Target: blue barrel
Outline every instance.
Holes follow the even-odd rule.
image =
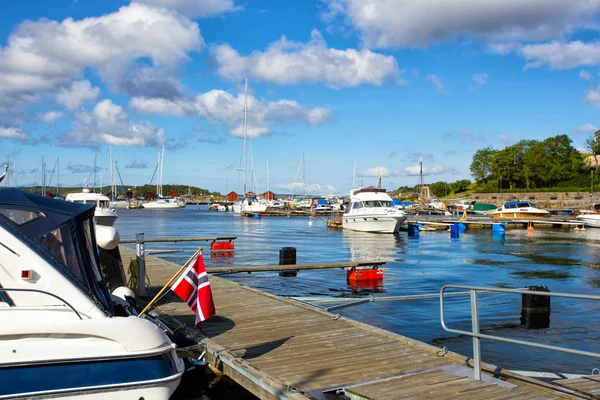
[[[459,231],[462,232],[466,231],[468,227],[467,225],[461,222],[459,222],[456,224],[459,228]]]
[[[410,224],[409,222],[407,230],[408,234],[408,237],[414,238],[418,238],[420,234],[420,232],[418,228],[415,224]]]
[[[495,224],[492,224],[492,233],[505,233],[505,231],[504,224],[499,223]]]
[[[260,214],[254,214],[254,219],[261,219],[261,218]]]
[[[453,238],[459,238],[459,233],[460,229],[458,225],[459,224],[454,224],[450,226],[450,237]]]

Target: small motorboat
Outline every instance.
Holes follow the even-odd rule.
[[[157,325],[147,320],[133,316],[116,316],[113,299],[101,274],[93,222],[95,204],[81,204],[57,200],[29,193],[14,188],[0,189],[0,377],[0,399],[30,398],[75,399],[168,399],[177,387],[184,371],[183,362],[176,355],[175,345]]]
[[[526,201],[512,201],[504,203],[502,207],[498,208],[493,212],[492,217],[495,218],[536,218],[545,217],[550,214],[548,211],[541,209],[537,208],[533,203]]]
[[[400,225],[407,219],[404,207],[392,204],[392,198],[387,194],[385,189],[370,186],[351,191],[350,196],[350,203],[348,208],[342,218],[342,224],[344,229],[366,232],[383,233],[393,233],[399,230]]]

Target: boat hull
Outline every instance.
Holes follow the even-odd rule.
[[[593,214],[587,215],[583,214],[585,215],[578,215],[576,218],[577,221],[585,224],[585,226],[597,228],[600,228],[600,214]]]
[[[399,216],[366,215],[349,215],[347,216],[343,216],[342,223],[343,228],[355,231],[375,233],[393,233],[397,231],[399,227],[407,218],[405,215]]]
[[[494,212],[492,216],[494,218],[543,218],[547,216],[549,212],[533,212],[505,211],[500,212]]]
[[[146,209],[177,209],[182,208],[175,202],[146,202],[148,203],[143,203],[143,208]]]

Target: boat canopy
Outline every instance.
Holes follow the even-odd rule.
[[[525,201],[512,201],[504,203],[504,208],[520,208],[531,207],[535,207],[535,205],[533,203]]]
[[[113,313],[112,304],[108,290],[100,272],[93,221],[95,206],[91,204],[81,204],[63,201],[25,192],[15,188],[0,189],[0,226],[17,237],[83,292],[87,294],[103,311]]]

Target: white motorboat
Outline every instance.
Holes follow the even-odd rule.
[[[600,228],[600,214],[596,213],[583,213],[583,212],[578,215],[577,214],[576,220],[585,224],[585,226],[597,228]]]
[[[258,213],[266,211],[268,207],[268,202],[258,197],[252,192],[248,192],[243,200],[237,202],[233,205],[233,209],[235,213]]]
[[[177,387],[183,373],[183,363],[177,357],[174,345],[163,331],[150,321],[132,316],[116,316],[110,295],[100,270],[93,225],[94,205],[71,203],[40,196],[9,188],[0,190],[0,352],[0,399],[32,398],[82,400],[145,398],[167,400]]]
[[[142,208],[147,209],[177,209],[182,208],[175,199],[162,197],[156,197],[155,200],[142,203]]]
[[[392,205],[392,198],[387,194],[385,189],[370,186],[363,188],[351,191],[350,196],[350,202],[348,208],[342,218],[342,225],[344,229],[366,232],[385,233],[394,233],[407,217],[403,207]]]
[[[537,208],[533,203],[526,201],[512,201],[504,203],[502,207],[498,208],[493,212],[492,217],[495,218],[536,218],[545,217],[550,214],[548,211],[541,209]]]
[[[96,206],[94,216],[97,245],[103,249],[112,250],[118,245],[120,238],[118,232],[114,227],[114,225],[118,216],[115,208],[110,206],[110,198],[100,193],[92,193],[85,183],[82,192],[68,194],[65,199],[68,202],[83,204],[91,204]]]
[[[440,210],[441,211],[446,210],[446,206],[443,202],[436,198],[432,198],[428,200],[427,206],[436,210]]]

